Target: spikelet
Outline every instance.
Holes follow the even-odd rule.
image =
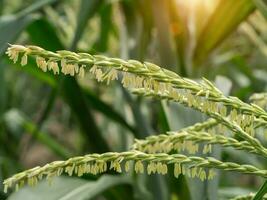
[[[214,169],[209,169],[208,178],[208,180],[212,180],[216,175],[216,173]]]
[[[123,172],[122,171],[121,166],[118,160],[114,160],[116,161],[112,161],[110,165],[110,169],[115,169],[113,170],[119,173]]]
[[[178,178],[182,171],[181,166],[181,164],[179,163],[175,163],[174,166],[174,175],[177,179]]]
[[[106,78],[107,80],[107,85],[109,85],[110,81],[117,80],[118,80],[118,74],[117,70],[116,70],[112,68],[108,73]]]
[[[15,50],[11,50],[11,49],[7,51],[7,54],[11,60],[15,63],[18,61],[19,53],[19,52]]]
[[[147,166],[147,171],[148,175],[153,174],[155,174],[157,171],[156,164],[154,162],[150,162]]]
[[[76,63],[74,63],[74,73],[77,74],[79,73],[79,65]]]
[[[144,173],[144,167],[141,161],[140,160],[135,163],[135,167],[134,168],[136,173]]]
[[[196,167],[192,167],[191,170],[191,178],[194,178],[198,176],[198,168]]]
[[[103,77],[103,73],[101,69],[100,68],[96,69],[96,71],[95,76],[97,81],[100,82],[104,79],[102,79]]]
[[[94,65],[90,68],[89,72],[94,75],[96,74],[97,66],[98,65]]]
[[[67,73],[67,69],[66,68],[67,64],[65,59],[61,59],[60,63],[61,67],[61,72],[66,75]]]
[[[210,144],[206,144],[205,146],[204,144],[203,153],[204,154],[211,153],[212,151],[212,145]]]
[[[48,70],[52,71],[50,70],[52,70],[55,75],[58,74],[59,74],[59,67],[57,62],[53,61],[49,61],[47,62]]]
[[[85,66],[83,65],[79,68],[79,72],[78,76],[81,78],[83,78],[85,74]]]
[[[122,79],[121,84],[122,82],[123,87],[128,88],[130,88],[132,84],[132,82],[134,75],[130,74],[127,72],[123,72],[122,75]]]
[[[219,109],[219,113],[224,117],[228,116],[227,115],[227,108],[226,107],[222,105]]]
[[[27,64],[28,60],[27,52],[26,54],[25,52],[21,59],[21,65],[24,66]]]
[[[46,72],[47,70],[47,64],[46,60],[42,57],[38,56],[37,58],[36,56],[36,63],[39,68],[41,68],[42,71]]]
[[[203,181],[207,179],[206,171],[204,169],[200,168],[198,176],[199,177],[201,181]]]
[[[68,166],[65,168],[65,172],[70,176],[72,176],[75,166],[74,163],[72,166]]]
[[[66,69],[66,71],[67,69],[66,74],[68,74],[72,76],[76,75],[75,74],[75,68],[73,64],[67,64]]]
[[[126,161],[124,166],[125,172],[129,172],[130,168],[130,161]]]
[[[237,118],[238,114],[236,109],[232,109],[234,110],[231,110],[230,115],[230,119],[231,121],[235,121]]]
[[[6,53],[11,60],[15,63],[18,61],[19,54],[20,52],[24,52],[24,56],[26,54],[27,57],[27,52],[29,52],[29,51],[26,47],[19,45],[12,45],[7,49]],[[22,63],[24,64],[25,61],[25,57],[24,60]],[[27,64],[27,59],[26,62]]]

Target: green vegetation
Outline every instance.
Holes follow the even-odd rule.
[[[22,2],[16,1],[0,1],[1,10],[0,25],[1,29],[0,38],[0,143],[0,178],[2,182],[0,193],[1,199],[163,199],[257,199],[264,199],[267,192],[267,176],[266,161],[267,153],[265,132],[267,123],[266,101],[266,38],[267,32],[266,19],[267,7],[264,1],[236,0],[192,0],[184,2],[178,0],[158,1],[141,0],[101,1],[69,1],[43,0]]]

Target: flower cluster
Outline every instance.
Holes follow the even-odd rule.
[[[254,147],[249,145],[248,141],[239,141],[233,138],[201,131],[194,131],[190,130],[186,131],[182,130],[177,132],[172,131],[167,134],[163,134],[151,136],[148,137],[143,140],[135,140],[133,147],[133,149],[138,150],[143,152],[154,153],[168,153],[174,150],[178,152],[185,151],[191,154],[195,154],[199,147],[198,143],[206,143],[203,148],[203,154],[207,154],[207,153],[211,152],[212,147],[211,145],[215,144],[219,144],[225,147],[230,147],[234,148],[238,150],[243,150],[248,152],[257,154],[261,156],[261,152],[258,152]]]
[[[209,81],[203,78],[203,81],[199,83],[189,79],[180,77],[180,76],[173,72],[162,68],[154,64],[147,62],[142,63],[135,60],[130,60],[126,61],[118,58],[109,58],[105,56],[95,55],[94,56],[86,53],[76,53],[68,51],[59,51],[56,53],[42,49],[42,48],[34,46],[11,45],[7,50],[7,54],[14,62],[18,61],[19,54],[30,55],[37,57],[41,57],[49,63],[49,61],[60,63],[61,67],[61,72],[72,76],[78,73],[84,76],[84,67],[93,67],[90,73],[93,73],[99,81],[110,80],[116,79],[118,72],[122,72],[123,77],[122,82],[125,87],[142,88],[148,89],[165,94],[166,90],[171,96],[174,96],[182,91],[174,89],[182,89],[187,91],[187,97],[190,104],[196,102],[195,97],[204,97],[211,102],[219,102],[218,106],[222,105],[231,107],[237,109],[241,114],[245,114],[259,118],[263,124],[266,124],[267,114],[262,108],[254,104],[247,104],[235,97],[226,97]],[[227,112],[227,108],[220,108],[223,112]],[[22,59],[22,63],[26,64],[27,59]],[[215,109],[216,105],[212,104],[210,108]],[[42,67],[41,69],[45,71],[48,68]]]
[[[226,127],[234,133],[238,135],[246,141],[259,152],[263,156],[267,157],[267,148],[263,147],[259,140],[253,137],[254,134],[251,135],[241,128],[237,122],[238,121],[240,116],[237,115],[235,109],[231,111],[229,115],[227,116],[223,116],[221,112],[218,110],[213,110],[212,106],[210,104],[210,109],[202,109],[206,106],[204,106],[205,102],[203,102],[197,105],[192,104],[192,108],[193,108],[200,111],[201,112],[205,113],[211,117],[215,119]],[[155,93],[154,91],[150,90],[151,91],[146,91],[142,89],[135,89],[133,92],[139,95],[158,97],[162,99],[165,99],[180,103],[186,106],[189,104],[187,99],[185,98],[175,97],[167,94],[163,94]],[[251,120],[249,123],[248,121],[244,122],[244,119],[239,122],[244,125],[251,124]],[[258,120],[250,117],[245,118],[247,119],[251,119],[254,121],[258,122]],[[220,133],[223,133],[223,130],[220,130]],[[178,94],[179,96],[182,94]],[[252,129],[250,128],[250,130],[254,130]],[[199,101],[201,100],[196,100]],[[232,119],[233,121],[230,120]]]
[[[136,173],[161,174],[167,174],[168,170],[168,165],[174,164],[174,176],[178,178],[181,173],[192,178],[199,177],[201,180],[212,179],[216,173],[213,169],[218,169],[258,175],[260,176],[267,177],[267,170],[262,170],[250,165],[239,165],[235,163],[227,162],[222,162],[213,158],[190,157],[179,154],[174,154],[170,155],[162,153],[154,154],[149,154],[138,151],[128,151],[119,153],[111,152],[100,154],[92,154],[71,158],[65,161],[57,161],[47,164],[42,167],[37,167],[17,174],[4,181],[5,188],[5,192],[14,185],[17,190],[25,184],[32,186],[36,185],[38,181],[45,177],[50,181],[56,176],[60,176],[64,172],[70,176],[74,175],[81,176],[86,173],[97,174],[103,173],[109,169],[113,170],[119,173],[130,170],[131,162],[134,164],[133,169]]]
[[[97,174],[105,172],[110,169],[118,173],[133,170],[137,173],[158,174],[167,175],[170,163],[174,165],[174,176],[178,177],[181,173],[192,178],[197,177],[202,180],[211,179],[216,175],[214,169],[221,169],[227,171],[233,171],[258,175],[267,178],[267,172],[250,165],[240,165],[236,163],[224,162],[209,157],[205,158],[194,156],[186,156],[178,153],[186,151],[190,154],[194,154],[200,150],[200,143],[205,143],[201,151],[205,154],[211,152],[213,143],[226,147],[230,147],[267,157],[267,150],[255,136],[255,128],[267,125],[267,113],[257,105],[245,103],[235,97],[226,97],[209,81],[203,78],[202,82],[197,82],[180,76],[175,73],[148,62],[141,63],[135,60],[125,60],[98,55],[92,55],[84,53],[76,53],[68,51],[57,51],[56,53],[34,46],[11,45],[7,51],[7,55],[15,63],[21,58],[21,66],[27,65],[28,56],[34,56],[38,67],[44,72],[51,71],[55,74],[61,74],[73,76],[77,74],[81,77],[84,76],[86,68],[90,68],[89,72],[94,75],[97,81],[109,83],[114,80],[120,80],[123,86],[130,89],[135,94],[160,98],[179,103],[197,110],[208,115],[211,119],[180,130],[158,135],[150,136],[143,140],[136,140],[131,151],[119,153],[113,152],[101,154],[92,154],[71,158],[66,161],[56,161],[41,167],[37,167],[17,174],[8,179],[4,183],[6,190],[14,185],[18,188],[25,184],[34,185],[45,176],[49,181],[53,177],[65,173],[70,176],[74,175],[81,176],[85,173]],[[240,136],[242,142],[226,134],[226,130]]]

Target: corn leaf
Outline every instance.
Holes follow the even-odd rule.
[[[18,13],[14,15],[6,15],[1,17],[0,20],[0,56],[1,56],[7,47],[8,43],[10,43],[14,42],[17,37],[30,23],[36,19],[36,16],[32,15],[33,12],[37,11],[43,7],[56,1],[57,0],[39,0],[41,1],[37,1],[23,10]]]
[[[254,198],[252,199],[255,200],[261,200],[263,197],[267,192],[267,181],[265,181],[261,188],[259,190],[256,194]]]
[[[91,1],[86,0],[82,0],[80,5],[80,9],[77,18],[77,27],[75,33],[70,49],[74,50],[76,47],[86,27],[88,21],[96,12],[100,6],[104,1],[102,0],[89,0]]]
[[[36,125],[24,116],[23,115],[23,114],[16,110],[11,110],[6,113],[5,114],[5,121],[7,125],[11,131],[15,131],[20,129],[24,130],[27,134],[29,134],[42,144],[43,144],[48,147],[53,152],[57,155],[64,159],[67,159],[71,154],[65,147],[56,141],[56,140],[46,133],[40,132],[39,130],[36,134]]]
[[[53,184],[51,187],[46,181],[42,182],[35,187],[26,187],[11,195],[7,200],[18,200],[22,199],[33,200],[39,199],[37,200],[71,200],[75,199],[76,200],[94,199],[98,196],[103,194],[102,193],[111,188],[120,185],[127,185],[131,184],[130,178],[125,176],[118,176],[104,175],[96,181],[89,181],[76,178],[62,177],[58,177],[53,180]]]

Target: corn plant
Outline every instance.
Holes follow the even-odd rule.
[[[208,80],[204,78],[199,82],[182,77],[175,73],[149,62],[140,62],[136,60],[126,60],[99,55],[93,55],[86,53],[77,53],[65,50],[52,52],[37,46],[10,45],[6,53],[14,63],[19,62],[23,66],[27,67],[28,57],[34,57],[38,68],[47,73],[51,72],[56,76],[60,74],[82,78],[88,72],[94,76],[98,82],[103,82],[107,84],[114,80],[118,80],[123,86],[133,93],[142,96],[163,99],[192,108],[211,117],[206,121],[197,123],[191,126],[179,130],[151,136],[141,140],[136,139],[130,150],[122,152],[108,152],[100,154],[91,154],[70,158],[64,161],[57,161],[33,168],[14,175],[4,181],[5,192],[14,187],[17,190],[26,184],[33,186],[45,177],[51,182],[55,176],[63,174],[71,176],[82,176],[87,173],[95,175],[105,173],[112,170],[118,173],[130,172],[165,175],[169,173],[178,178],[181,174],[191,178],[198,178],[203,181],[213,179],[219,170],[230,171],[267,178],[267,169],[258,169],[255,165],[241,164],[234,162],[224,162],[213,157],[204,156],[212,151],[215,144],[224,147],[230,147],[236,150],[244,151],[248,154],[254,154],[266,159],[267,155],[267,148],[257,139],[254,129],[267,126],[267,112],[256,104],[245,103],[236,97],[226,96]],[[260,192],[256,195],[242,196],[234,199],[264,199],[264,192]],[[203,152],[203,156],[194,155],[199,151]],[[173,172],[169,172],[170,166],[173,166]]]

